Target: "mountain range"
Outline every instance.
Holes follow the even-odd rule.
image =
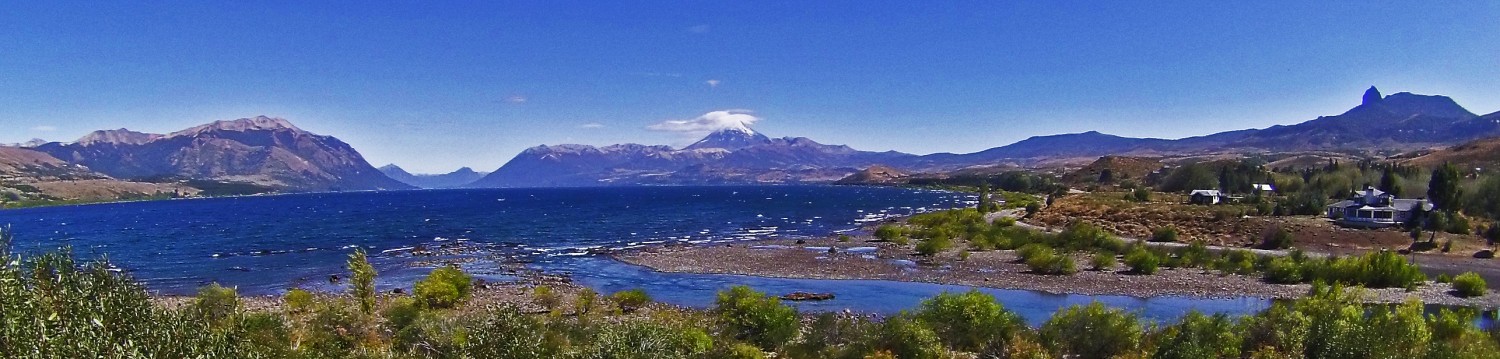
[[[1072,161],[1085,163],[1105,155],[1163,156],[1310,151],[1351,151],[1373,155],[1387,154],[1452,145],[1486,137],[1500,136],[1500,112],[1478,117],[1448,97],[1405,93],[1383,95],[1373,86],[1364,93],[1360,104],[1341,114],[1321,117],[1298,124],[1224,132],[1180,139],[1130,138],[1094,132],[1030,137],[1017,143],[973,153],[916,155],[890,151],[884,152],[859,151],[842,145],[826,145],[801,137],[770,138],[742,125],[722,129],[682,149],[660,146],[625,144],[599,147],[584,145],[545,145],[529,148],[469,187],[512,187],[677,184],[829,182],[877,164],[905,172],[950,171],[973,166],[1008,165],[1030,167]]]
[[[167,134],[142,133],[125,129],[95,131],[73,142],[50,142],[30,148],[57,159],[112,178],[149,182],[192,180],[248,184],[279,191],[320,191],[405,189],[413,187],[391,179],[373,167],[352,147],[334,137],[315,134],[300,129],[283,119],[262,116],[210,123]]]
[[[1291,125],[1233,131],[1179,139],[1134,138],[1091,132],[1032,137],[1012,144],[973,153],[916,155],[891,151],[861,151],[842,145],[825,144],[803,137],[770,137],[742,124],[720,129],[681,149],[662,145],[622,144],[599,147],[573,144],[536,146],[525,150],[489,174],[466,168],[443,175],[414,175],[392,164],[376,170],[354,148],[336,138],[303,131],[284,119],[263,116],[210,123],[166,134],[143,133],[124,129],[95,131],[75,141],[0,146],[0,187],[86,181],[105,182],[142,192],[195,193],[202,184],[247,186],[277,192],[469,187],[473,188],[574,186],[784,183],[830,183],[861,171],[875,177],[989,168],[1042,167],[1088,163],[1102,156],[1187,156],[1325,151],[1366,156],[1381,156],[1447,147],[1479,139],[1500,136],[1500,112],[1479,116],[1447,97],[1401,93],[1383,95],[1373,87],[1365,92],[1359,104],[1343,113]]]
[[[474,182],[490,172],[478,172],[468,167],[464,167],[452,172],[444,174],[413,174],[394,164],[388,164],[377,169],[390,178],[415,187],[427,189],[438,188],[456,188]]]

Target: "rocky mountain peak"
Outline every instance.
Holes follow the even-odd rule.
[[[133,131],[123,128],[112,130],[100,130],[94,131],[80,138],[74,142],[76,145],[88,146],[99,144],[134,145],[140,145],[162,137],[162,135],[145,133]]]
[[[773,142],[770,138],[762,134],[755,132],[742,124],[737,126],[721,129],[714,132],[702,139],[684,148],[684,150],[691,150],[715,148],[719,148],[727,150],[734,150],[763,144],[767,144]]]
[[[232,120],[222,120],[172,133],[171,136],[195,135],[215,131],[229,131],[238,132],[262,130],[282,130],[303,131],[283,118],[275,117],[270,117],[262,115],[251,118],[243,118]]]
[[[1375,86],[1371,86],[1363,95],[1362,104],[1368,105],[1380,102],[1383,98],[1380,92]]]

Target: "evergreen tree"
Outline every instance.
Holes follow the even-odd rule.
[[[1402,189],[1399,184],[1399,177],[1390,167],[1386,167],[1383,172],[1379,184],[1378,189],[1399,198],[1402,196]]]
[[[1458,210],[1460,205],[1459,200],[1460,196],[1459,189],[1460,174],[1456,166],[1446,162],[1442,167],[1433,170],[1427,194],[1436,207],[1444,211],[1454,211]]]
[[[1101,171],[1099,177],[1098,182],[1105,184],[1113,183],[1114,179],[1113,172],[1109,169],[1105,169]]]

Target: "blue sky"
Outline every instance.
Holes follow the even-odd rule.
[[[371,4],[363,2],[121,2],[19,2],[0,9],[0,132],[0,142],[74,139],[94,129],[115,128],[167,132],[214,120],[266,115],[285,117],[302,128],[349,141],[376,166],[394,162],[416,172],[444,172],[463,166],[492,171],[524,148],[540,144],[688,143],[688,134],[648,130],[651,125],[726,110],[746,111],[757,118],[755,128],[771,136],[801,136],[862,149],[913,152],[972,152],[1039,135],[1097,130],[1118,135],[1172,138],[1298,122],[1343,111],[1357,104],[1364,88],[1448,95],[1480,115],[1500,110],[1500,1],[1368,2],[1345,6],[1289,1],[1233,2],[1172,1],[780,2],[418,2]]]

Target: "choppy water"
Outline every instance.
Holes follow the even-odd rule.
[[[345,257],[355,246],[367,248],[381,274],[377,285],[384,289],[407,286],[430,269],[434,259],[478,259],[465,264],[466,269],[492,281],[509,278],[496,263],[521,260],[536,270],[570,273],[577,281],[605,292],[642,287],[657,299],[681,305],[704,306],[712,300],[714,291],[742,283],[770,293],[801,291],[838,293],[834,301],[798,304],[805,309],[892,313],[915,306],[922,298],[966,287],[886,281],[799,280],[740,276],[660,273],[595,255],[598,251],[681,242],[699,243],[744,240],[758,237],[823,236],[855,228],[860,223],[897,215],[970,205],[974,197],[957,193],[890,188],[822,186],[727,186],[453,190],[335,193],[104,204],[0,211],[0,225],[12,224],[16,238],[15,249],[24,252],[45,251],[69,244],[79,256],[103,255],[157,292],[186,295],[210,281],[238,287],[243,294],[276,294],[292,287],[335,289],[325,278],[344,272]],[[986,290],[1034,322],[1063,306],[1096,300],[1141,311],[1146,318],[1171,319],[1191,309],[1210,312],[1245,313],[1267,307],[1268,301],[1251,298],[1221,300],[1062,295],[1023,291]]]

